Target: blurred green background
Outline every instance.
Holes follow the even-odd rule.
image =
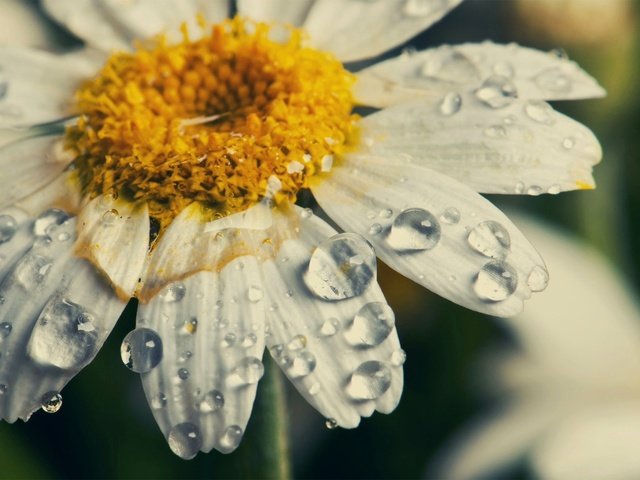
[[[576,232],[610,257],[638,289],[640,264],[640,164],[638,157],[640,142],[639,36],[637,19],[640,2],[618,0],[469,0],[431,29],[409,43],[419,49],[449,43],[474,42],[489,39],[499,42],[514,42],[546,50],[561,48],[602,83],[609,93],[606,99],[553,104],[556,108],[590,127],[603,144],[604,160],[594,171],[599,189],[551,196],[513,198],[491,197],[499,205],[516,207]],[[390,415],[375,414],[354,430],[326,430],[323,419],[286,384],[293,473],[295,478],[420,478],[433,455],[456,430],[485,406],[471,393],[472,366],[485,347],[505,335],[492,320],[434,296],[380,264],[379,280],[394,310],[401,342],[407,353],[404,396],[397,410]],[[240,448],[232,455],[202,454],[192,461],[183,461],[171,453],[151,415],[138,378],[123,366],[119,354],[121,338],[134,327],[134,308],[129,308],[95,361],[64,389],[64,406],[55,416],[37,412],[27,424],[0,424],[0,478],[254,478],[260,475],[261,451],[265,444],[259,436],[262,417],[259,406],[253,415]],[[75,40],[57,31],[62,45],[73,45]],[[587,4],[601,14],[583,14]],[[9,0],[0,0],[0,16],[7,7]],[[578,9],[560,8],[561,4],[578,4]],[[35,9],[37,2],[27,2]]]

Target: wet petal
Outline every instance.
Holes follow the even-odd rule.
[[[390,166],[390,158],[359,155],[350,155],[325,178],[312,185],[312,190],[320,205],[335,222],[343,228],[359,233],[370,241],[380,259],[402,274],[440,295],[468,308],[498,316],[509,316],[519,313],[532,292],[546,288],[547,276],[543,261],[519,230],[491,203],[464,185],[435,171],[409,164]]]
[[[199,450],[207,452],[214,448],[224,453],[231,452],[238,446],[247,424],[255,398],[257,383],[265,370],[261,362],[264,346],[264,305],[249,294],[250,290],[261,283],[257,260],[249,255],[230,260],[219,272],[203,271],[170,284],[145,304],[140,304],[136,331],[132,335],[141,329],[151,329],[157,336],[147,333],[144,343],[138,342],[146,352],[132,358],[140,363],[144,388],[155,417],[174,452],[183,458],[193,458]],[[162,358],[156,366],[146,360],[145,355],[153,355],[159,340],[162,346]],[[150,339],[157,338],[151,348],[146,344]]]
[[[376,410],[388,414],[397,406],[402,391],[404,354],[400,347],[394,323],[394,317],[376,281],[374,271],[362,293],[346,299],[328,300],[313,288],[315,284],[307,277],[312,273],[312,265],[319,249],[336,238],[336,232],[322,220],[301,209],[296,209],[295,213],[280,216],[274,225],[275,231],[299,230],[298,234],[279,243],[275,258],[266,260],[263,265],[264,289],[264,301],[267,306],[268,332],[266,342],[272,356],[305,399],[328,419],[328,427],[356,428],[362,416],[368,417]],[[362,240],[360,246],[355,242],[348,245],[347,260],[353,270],[366,263],[371,248]],[[351,282],[362,282],[362,276],[351,276]],[[343,271],[348,270],[345,264],[340,264]],[[343,255],[336,249],[333,255]]]
[[[525,101],[517,99],[508,84],[489,83],[475,93],[465,94],[450,93],[438,102],[422,101],[394,106],[367,117],[361,121],[363,143],[371,154],[385,156],[403,155],[411,160],[452,177],[483,193],[511,193],[536,195],[577,189],[594,188],[591,169],[602,157],[601,147],[593,134],[588,128],[553,110],[547,103],[536,100]]]
[[[513,84],[520,99],[553,100],[570,100],[601,97],[605,95],[604,89],[576,64],[557,52],[544,52],[514,44],[504,45],[486,42],[479,44],[446,45],[414,53],[406,54],[381,62],[358,73],[359,79],[356,89],[356,97],[364,104],[377,107],[385,107],[424,96],[432,98],[442,96],[451,91],[470,91],[479,87],[484,80],[492,76],[499,76],[507,79]]]
[[[56,395],[70,379],[92,360],[104,342],[126,304],[118,298],[99,272],[87,261],[74,257],[74,245],[76,221],[60,211],[48,211],[35,220],[19,219],[19,243],[10,241],[11,257],[8,261],[11,267],[4,270],[0,286],[0,322],[4,332],[0,362],[0,382],[3,393],[0,397],[0,416],[11,423],[20,417],[25,420],[46,401]],[[20,256],[26,245],[28,251]]]

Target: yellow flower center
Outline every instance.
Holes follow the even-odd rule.
[[[214,218],[244,210],[269,195],[276,202],[293,201],[314,173],[329,170],[339,154],[354,142],[356,117],[352,114],[353,100],[351,89],[354,79],[332,55],[306,47],[302,32],[292,27],[282,27],[288,39],[284,41],[273,40],[276,29],[268,25],[236,18],[213,26],[209,34],[192,41],[183,26],[183,42],[170,46],[162,35],[147,45],[139,45],[135,53],[114,53],[98,75],[83,85],[76,94],[77,123],[67,129],[66,145],[76,156],[75,165],[83,192],[91,197],[104,193],[114,194],[130,200],[147,202],[151,214],[164,227],[188,204],[199,202],[210,209]]]

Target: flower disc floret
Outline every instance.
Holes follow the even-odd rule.
[[[352,114],[353,100],[351,89],[354,79],[332,55],[305,46],[304,34],[292,27],[277,27],[236,18],[211,27],[210,33],[193,41],[184,27],[181,43],[170,45],[163,35],[131,53],[114,53],[97,76],[84,84],[76,94],[77,123],[68,129],[65,146],[76,155],[76,168],[83,192],[91,197],[106,193],[120,195],[128,199],[147,202],[151,214],[165,226],[187,205],[197,201],[210,208],[214,216],[222,216],[244,210],[264,198],[275,175],[279,181],[277,192],[270,191],[275,201],[294,201],[299,190],[306,187],[309,177],[320,171],[330,169],[334,159],[354,142],[356,117]],[[283,41],[275,41],[276,33],[287,38]]]

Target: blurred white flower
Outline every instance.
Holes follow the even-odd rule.
[[[494,353],[483,366],[481,380],[493,381],[493,391],[500,390],[505,401],[501,408],[479,418],[465,429],[442,454],[427,474],[427,478],[465,479],[494,477],[524,462],[538,477],[548,479],[588,479],[592,478],[623,479],[640,477],[640,323],[640,310],[633,294],[620,276],[601,255],[585,245],[530,220],[516,222],[539,245],[548,264],[552,281],[546,295],[532,300],[520,317],[502,320],[520,345],[517,350],[500,349],[498,356]]]

